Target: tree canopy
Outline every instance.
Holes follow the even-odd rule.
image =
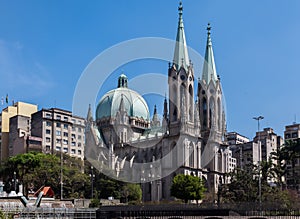
[[[179,199],[183,199],[186,204],[189,200],[198,200],[196,201],[203,199],[205,190],[204,186],[200,178],[195,176],[181,174],[177,174],[173,179],[171,189],[171,195]]]

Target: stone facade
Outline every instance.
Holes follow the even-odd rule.
[[[189,59],[185,37],[182,14],[183,10],[180,3],[179,10],[179,18],[175,49],[173,63],[169,65],[168,74],[169,99],[165,98],[163,105],[163,117],[161,122],[158,117],[156,107],[150,121],[148,106],[144,106],[144,99],[134,91],[128,88],[128,80],[125,75],[121,75],[118,80],[118,88],[110,91],[101,98],[96,110],[96,121],[92,116],[91,109],[89,109],[86,127],[86,156],[94,166],[109,174],[120,179],[125,179],[129,181],[142,183],[143,201],[157,201],[171,198],[170,189],[173,177],[179,173],[199,176],[204,182],[209,191],[215,194],[219,183],[226,183],[225,173],[232,171],[235,166],[236,162],[224,139],[226,128],[226,122],[224,110],[222,103],[222,90],[219,77],[216,72],[210,33],[211,28],[208,26],[207,44],[205,54],[205,62],[203,66],[202,79],[196,82],[192,63]]]

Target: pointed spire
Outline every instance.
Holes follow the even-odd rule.
[[[159,118],[158,117],[156,105],[154,107],[154,111],[152,120],[151,125],[153,127],[158,127],[160,124]]]
[[[168,114],[168,107],[167,109],[168,106],[166,96],[165,97],[164,102],[164,106],[163,117],[166,121],[167,120]]]
[[[198,97],[195,103],[195,111],[194,109],[195,114],[194,119],[194,124],[197,131],[200,127],[200,123],[199,112],[199,106]]]
[[[92,121],[93,121],[92,111],[91,108],[91,104],[89,104],[88,112],[87,117],[87,121],[91,122]]]
[[[206,47],[204,65],[203,63],[202,80],[203,80],[207,83],[205,84],[209,84],[212,79],[214,83],[218,80],[218,76],[217,76],[215,63],[214,58],[213,50],[212,46],[211,33],[211,28],[210,23],[208,23],[207,30],[207,43]]]
[[[189,65],[189,60],[187,48],[185,35],[184,28],[182,13],[183,15],[183,8],[181,0],[178,9],[179,13],[178,30],[177,28],[176,44],[174,53],[173,64],[174,66],[175,64],[177,71],[183,64],[183,67],[187,68]]]

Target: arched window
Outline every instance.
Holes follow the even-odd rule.
[[[193,101],[194,103],[193,96],[193,90],[192,85],[189,85],[189,106],[188,104],[189,110],[189,121],[193,121],[193,108],[194,110]]]
[[[207,128],[207,102],[206,98],[203,98],[202,104],[203,114],[203,128]]]
[[[171,149],[172,153],[171,151],[172,163],[172,167],[177,167],[178,163],[177,165],[177,158],[178,154],[177,151],[176,142],[173,142],[171,145]]]
[[[189,159],[189,165],[192,169],[194,166],[194,146],[192,142],[190,142],[189,149],[189,156],[190,154]]]
[[[178,108],[177,103],[177,89],[175,88],[177,88],[174,84],[172,87],[172,95],[170,95],[174,98],[170,100],[172,105],[173,105],[173,112],[172,121],[176,121],[177,119],[177,106]]]
[[[222,126],[221,123],[222,119],[220,118],[222,118],[221,111],[221,105],[220,98],[218,98],[217,105],[217,118],[218,116],[217,120],[218,130],[221,131],[222,130]]]
[[[210,98],[209,103],[209,129],[210,127],[211,129],[214,124],[216,118],[215,117],[215,106],[214,99],[212,98]]]

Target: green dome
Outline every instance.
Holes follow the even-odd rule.
[[[97,107],[96,112],[96,118],[97,120],[105,117],[115,117],[117,112],[119,111],[121,100],[123,97],[123,102],[125,110],[126,110],[128,115],[134,117],[142,118],[146,120],[149,120],[150,116],[148,107],[143,97],[136,92],[126,87],[120,87],[118,88],[110,91],[105,94],[101,99]]]

